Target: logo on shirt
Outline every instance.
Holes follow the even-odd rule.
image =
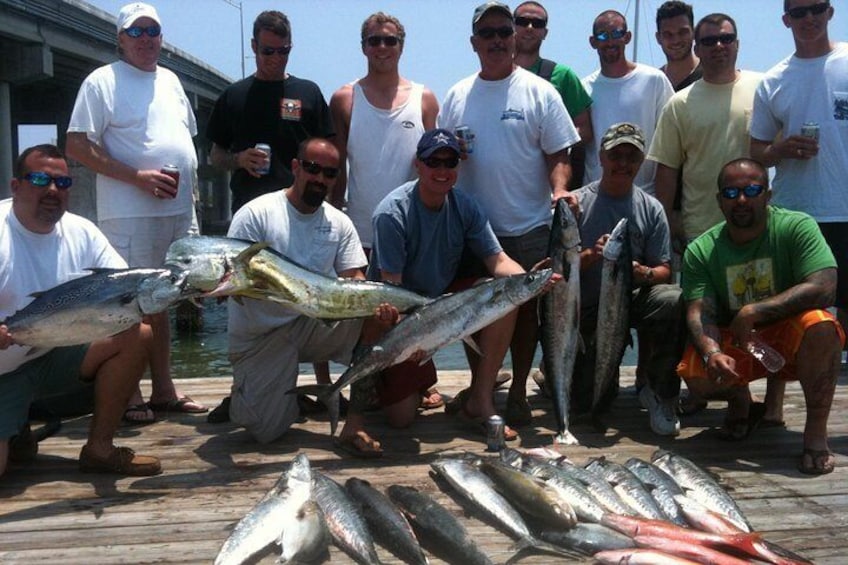
[[[415,124],[410,121],[406,120],[401,122],[401,124],[403,128],[408,129],[413,129],[415,128]]]
[[[510,108],[504,110],[501,117],[501,121],[510,120],[525,121],[525,116],[523,110],[518,110]]]
[[[834,118],[841,121],[848,120],[848,92],[835,92],[834,103]]]
[[[302,113],[302,105],[300,99],[292,99],[284,98],[280,100],[280,115],[283,120],[300,121]]]
[[[729,266],[726,271],[728,290],[729,306],[732,311],[737,311],[747,304],[763,300],[775,294],[774,287],[773,265],[771,258],[762,258],[740,265]]]

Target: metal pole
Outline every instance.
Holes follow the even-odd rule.
[[[640,0],[635,0],[635,16],[634,20],[633,41],[633,61],[634,63],[638,61],[638,43],[640,15]]]
[[[240,26],[241,48],[241,62],[242,78],[245,78],[245,63],[244,40],[244,35],[243,12],[243,8],[242,3],[240,0],[238,7],[240,15]]]

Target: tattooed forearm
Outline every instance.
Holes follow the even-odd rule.
[[[751,305],[756,311],[758,325],[766,325],[796,315],[806,310],[827,308],[833,305],[835,300],[837,273],[835,268],[829,268],[811,274],[805,280],[781,293],[757,303]]]
[[[717,306],[714,297],[709,296],[692,301],[687,306],[687,325],[693,345],[702,354],[719,347],[721,342],[719,329],[717,323]]]

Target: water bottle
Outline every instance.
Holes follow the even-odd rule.
[[[746,351],[756,358],[770,373],[777,373],[785,366],[785,360],[782,355],[759,338],[756,333],[752,332],[749,340],[745,345]]]

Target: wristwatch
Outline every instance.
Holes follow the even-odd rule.
[[[705,367],[707,366],[710,358],[714,355],[720,353],[722,353],[721,349],[715,348],[704,353],[702,357],[703,363]]]

